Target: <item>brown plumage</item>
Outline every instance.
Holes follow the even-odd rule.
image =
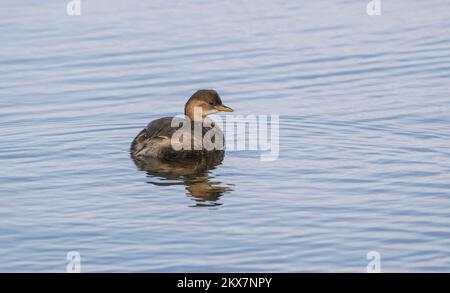
[[[202,131],[202,136],[199,140],[209,131],[214,131],[215,137],[221,136],[223,141],[223,134],[219,127],[215,125],[210,119],[208,125],[202,124],[208,120],[207,116],[220,111],[229,112],[234,111],[223,104],[217,92],[213,90],[199,90],[190,97],[185,106],[185,122],[191,122],[191,129],[185,130],[181,130],[181,125],[177,127],[171,127],[172,122],[175,117],[166,117],[155,120],[149,123],[147,127],[140,132],[132,142],[130,151],[134,159],[157,158],[162,160],[178,162],[188,160],[208,159],[210,158],[215,160],[219,157],[223,160],[224,151],[219,149],[212,150],[208,150],[204,148],[197,150],[175,150],[172,146],[172,138],[175,133],[182,131],[184,136],[188,130],[192,139],[191,143],[195,144],[193,128],[195,124],[200,123]]]

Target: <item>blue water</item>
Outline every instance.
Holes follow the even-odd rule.
[[[368,251],[380,252],[382,272],[450,272],[450,3],[446,1],[382,1],[382,15],[370,17],[366,13],[366,1],[227,1],[82,1],[81,16],[67,16],[66,1],[4,1],[0,5],[0,272],[66,272],[66,253],[75,250],[81,254],[81,272],[220,272],[224,271],[285,272],[366,272]],[[260,162],[259,152],[228,152],[222,164],[193,181],[152,175],[138,169],[128,155],[129,143],[151,119],[182,113],[185,101],[196,89],[215,88],[236,114],[280,114],[280,156],[275,162]],[[212,189],[213,197],[193,196],[193,188]]]

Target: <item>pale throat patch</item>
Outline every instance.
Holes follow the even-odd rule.
[[[202,121],[204,117],[205,117],[209,115],[214,114],[220,111],[213,109],[207,111],[203,111],[203,108],[201,107],[195,107],[194,110],[194,114],[193,116],[195,121]]]
[[[211,109],[213,110],[209,110],[204,112],[204,116],[210,115],[213,114],[220,112],[219,111],[215,109]]]

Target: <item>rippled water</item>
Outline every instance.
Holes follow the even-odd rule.
[[[75,250],[81,254],[82,272],[124,271],[179,272],[244,271],[306,272],[365,272],[369,250],[381,253],[381,271],[450,271],[450,3],[441,1],[382,1],[382,15],[371,17],[365,13],[367,1],[236,1],[221,4],[205,1],[82,1],[82,16],[66,16],[66,1],[2,1],[0,15],[0,271],[65,272],[67,251]],[[151,119],[181,113],[187,98],[198,88],[215,88],[237,114],[280,114],[280,156],[276,162],[260,162],[258,152],[227,152],[224,163],[202,175],[170,177],[138,170],[128,153],[130,141]]]

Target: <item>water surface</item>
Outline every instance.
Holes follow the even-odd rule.
[[[366,1],[234,1],[223,3],[199,1],[82,1],[82,16],[67,16],[66,1],[2,1],[0,22],[0,271],[29,272],[65,272],[69,250],[81,253],[83,272],[209,272],[213,271],[334,272],[366,272],[368,251],[380,252],[382,272],[449,272],[450,268],[450,6],[449,1],[382,1],[382,16],[370,17],[365,13]],[[172,175],[142,171],[131,161],[128,150],[131,140],[153,118],[180,114],[188,97],[199,88],[215,88],[236,114],[280,114],[280,157],[275,162],[261,162],[258,152],[228,152],[222,164],[201,174]]]

